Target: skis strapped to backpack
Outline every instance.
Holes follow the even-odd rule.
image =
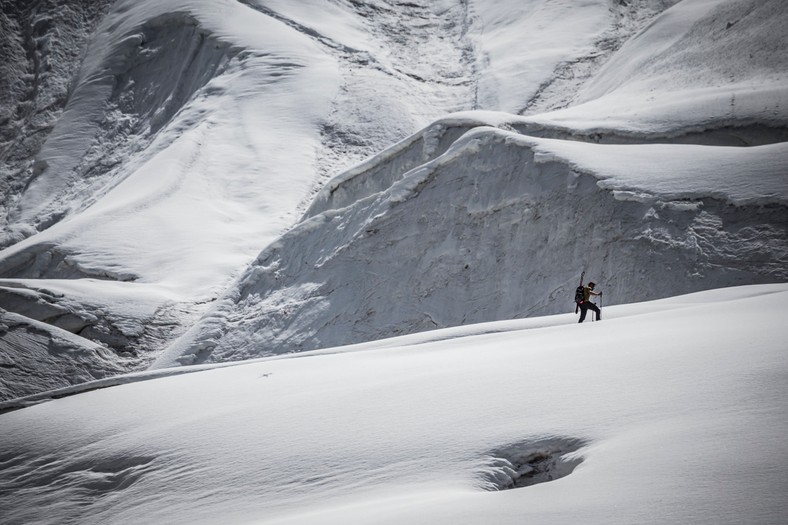
[[[581,274],[580,283],[578,287],[576,288],[575,297],[576,308],[575,313],[578,313],[579,306],[584,302],[584,292],[583,281],[585,272],[583,271]]]

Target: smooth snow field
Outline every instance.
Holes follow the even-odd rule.
[[[781,326],[788,313],[788,285],[761,285],[716,290],[658,301],[604,308],[604,321],[578,325],[573,314],[461,327],[351,347],[325,350],[140,381],[62,398],[0,415],[0,512],[5,523],[425,523],[779,524],[788,516],[787,430],[788,360]]]

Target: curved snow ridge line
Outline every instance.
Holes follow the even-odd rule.
[[[674,144],[622,145],[603,145],[545,139],[532,139],[500,130],[497,134],[506,134],[508,140],[534,149],[537,162],[557,161],[566,163],[576,170],[591,174],[600,180],[600,188],[611,190],[643,190],[657,197],[670,200],[693,200],[708,197],[724,201],[737,206],[778,204],[782,206],[788,205],[788,142],[747,148]]]
[[[351,56],[356,57],[356,61],[365,64],[372,62],[382,71],[392,75],[394,74],[391,70],[386,67],[367,51],[355,48],[342,43],[328,36],[323,34],[316,29],[312,28],[282,14],[273,9],[250,0],[237,0],[240,4],[244,5],[281,23],[312,39],[329,48]]]
[[[118,358],[106,347],[75,335],[68,331],[0,308],[0,400],[7,400],[50,389],[112,376],[128,370],[122,358]],[[79,319],[72,315],[72,322]]]
[[[54,236],[48,231],[26,239],[12,246],[0,251],[0,276],[18,278],[39,278],[45,275],[50,278],[62,278],[66,279],[79,278],[126,282],[132,282],[137,280],[140,276],[126,270],[115,271],[110,268],[89,268],[73,258],[74,252],[68,249],[65,243],[59,244],[53,240]],[[67,233],[65,239],[74,236]]]
[[[788,136],[788,128],[770,128],[758,120],[747,123],[731,121],[719,121],[720,127],[694,127],[663,134],[628,132],[621,129],[600,127],[579,130],[535,117],[522,117],[506,113],[475,111],[457,113],[443,118],[351,169],[331,179],[317,195],[302,219],[308,218],[328,209],[345,207],[371,194],[383,191],[402,178],[411,170],[442,155],[465,133],[476,128],[497,128],[528,137],[609,145],[655,146],[668,145],[694,135],[698,137],[697,142],[704,142],[700,139],[717,133],[736,135],[736,130],[749,129],[756,134],[766,129],[773,129]],[[756,164],[758,155],[764,151],[769,152],[773,163],[779,160],[780,150],[766,149],[752,154]],[[704,149],[710,162],[714,162],[717,150]],[[678,146],[696,146],[713,147],[690,140],[688,144],[674,144]],[[732,150],[727,151],[730,158],[737,154]],[[537,144],[524,139],[523,144]],[[775,165],[776,170],[782,169],[782,165]],[[773,145],[771,141],[764,141],[766,145]],[[777,141],[782,144],[788,144],[784,141]],[[691,150],[675,150],[687,152]]]
[[[112,358],[119,368],[114,373],[135,371],[147,366],[152,358],[152,352],[182,333],[176,320],[190,315],[184,311],[182,298],[157,285],[116,281],[80,279],[46,280],[12,280],[0,279],[0,308],[17,313],[27,318],[79,336],[84,344],[98,343],[104,345],[101,351],[112,350]],[[57,385],[79,382],[69,375],[55,374],[44,388],[40,388],[42,381],[38,382],[39,391],[48,390]],[[16,389],[10,397],[18,397],[37,391],[26,388]],[[29,352],[12,352],[11,360],[32,358]],[[31,368],[20,365],[20,369]]]
[[[388,189],[391,203],[400,202],[423,186],[434,169],[454,161],[458,155],[476,155],[482,145],[498,143],[513,144],[533,150],[536,163],[560,162],[577,171],[592,175],[599,180],[598,187],[611,191],[646,191],[642,195],[652,201],[659,199],[692,201],[706,197],[724,201],[737,206],[778,204],[788,206],[788,142],[747,148],[674,144],[617,145],[588,143],[537,138],[490,126],[479,125],[466,132],[437,158],[406,173]]]
[[[707,197],[724,201],[737,206],[778,204],[788,206],[788,142],[746,148],[681,144],[600,144],[535,137],[487,125],[478,125],[465,133],[438,158],[406,173],[394,186],[424,170],[451,162],[459,155],[477,153],[481,145],[499,143],[511,144],[530,149],[534,152],[536,163],[558,162],[599,179],[599,187],[611,191],[644,190],[653,202],[658,198],[670,200],[695,200]],[[410,182],[410,191],[416,191],[421,184]],[[392,200],[398,202],[401,196]]]
[[[343,208],[362,198],[385,190],[411,170],[438,157],[447,151],[452,144],[466,132],[476,127],[491,126],[501,126],[511,130],[511,123],[518,121],[518,117],[506,113],[484,112],[461,112],[440,119],[356,166],[334,177],[321,189],[304,215],[301,220],[311,217],[329,209]]]
[[[289,241],[307,233],[318,230],[336,217],[352,208],[390,207],[405,201],[419,192],[433,177],[436,169],[455,161],[458,156],[476,154],[481,143],[480,137],[488,137],[489,131],[493,129],[480,122],[462,122],[450,127],[462,134],[457,140],[451,140],[442,146],[436,147],[423,155],[429,160],[405,172],[392,182],[382,183],[380,188],[367,187],[368,194],[363,194],[345,206],[329,208],[320,212],[313,210],[306,217],[260,253],[253,264],[264,267],[273,254],[281,250]],[[442,124],[429,127],[423,134],[415,135],[368,163],[375,167],[417,143],[425,141],[425,137],[430,131],[444,137],[446,127]],[[361,185],[370,182],[366,165],[341,176],[339,181],[325,190],[329,194],[334,193],[342,186],[350,181],[356,182],[362,178]],[[346,237],[352,239],[374,225],[375,219],[384,215],[380,212],[374,214]],[[248,278],[256,272],[251,268],[240,280]],[[240,296],[244,295],[244,288],[240,288]]]
[[[160,378],[198,372],[243,364],[239,362],[229,362],[227,363],[215,363],[208,365],[198,365],[130,373],[96,380],[34,394],[6,401],[0,403],[0,414],[24,408],[49,401],[101,389]]]
[[[577,115],[570,113],[575,107],[580,108],[584,106],[574,106],[563,110],[524,117],[523,133],[541,137],[609,144],[676,144],[749,147],[788,142],[788,126],[782,118],[736,117],[725,115],[704,118],[670,119],[655,110],[653,117],[644,117],[639,121],[630,115],[605,112],[604,118],[583,115],[578,109]],[[788,100],[788,90],[783,90],[783,98]],[[710,106],[719,101],[709,100]],[[757,102],[757,95],[752,95],[753,100]],[[695,95],[687,94],[690,99]]]
[[[665,119],[635,127],[630,120],[623,118],[616,122],[600,122],[595,119],[584,120],[574,119],[552,118],[551,113],[534,116],[524,116],[522,123],[513,123],[513,127],[522,134],[538,137],[604,144],[637,145],[650,144],[676,144],[693,145],[750,147],[788,142],[788,126],[782,122],[754,118],[742,119],[720,118],[707,121],[699,124],[695,122],[660,129],[657,125]]]
[[[788,102],[786,54],[776,51],[788,47],[788,38],[784,28],[788,20],[788,14],[781,0],[687,0],[677,3],[662,13],[646,28],[624,45],[579,92],[574,106],[539,116],[576,128],[602,125],[637,129],[642,132],[672,133],[692,126],[715,127],[724,122],[748,124],[756,122],[777,128],[773,137],[764,139],[773,142],[786,140],[786,123]]]

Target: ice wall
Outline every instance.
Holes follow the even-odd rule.
[[[631,302],[738,284],[776,282],[788,280],[788,179],[788,145],[766,146],[752,149],[681,145],[595,145],[536,138],[481,125],[462,135],[440,156],[405,172],[387,188],[373,192],[350,177],[337,184],[351,187],[356,199],[310,216],[262,252],[231,294],[169,350],[158,364],[233,360],[341,345],[443,327],[572,311],[572,295],[582,270],[601,286],[607,304]],[[453,131],[451,125],[438,126],[449,136],[473,124],[470,120]],[[411,144],[420,144],[435,130],[431,128]],[[381,163],[398,165],[389,155],[380,155]],[[665,156],[684,168],[678,174]],[[414,154],[406,147],[392,157]]]

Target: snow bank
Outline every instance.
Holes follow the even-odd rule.
[[[559,158],[567,162],[576,170],[592,173],[599,179],[600,188],[618,191],[620,195],[627,191],[636,193],[639,198],[652,201],[695,200],[712,197],[734,205],[788,205],[788,143],[784,143],[748,148],[677,145],[594,145],[567,141],[541,140],[535,143],[538,158],[544,163]],[[534,144],[530,139],[524,139],[523,144]]]
[[[146,366],[151,358],[150,348],[162,346],[173,337],[181,333],[180,323],[190,315],[195,315],[193,306],[183,296],[165,291],[154,285],[82,279],[48,280],[14,280],[0,279],[0,303],[9,310],[33,320],[45,323],[80,336],[88,342],[98,342],[122,357],[123,366],[138,368]]]
[[[341,208],[351,205],[356,201],[385,190],[404,176],[409,171],[436,158],[446,152],[451,145],[467,131],[480,126],[494,126],[512,129],[512,122],[524,122],[509,113],[486,111],[469,111],[455,113],[441,118],[418,132],[387,148],[361,163],[339,174],[326,183],[314,198],[302,219],[310,217],[329,209]]]
[[[399,346],[275,359],[130,384],[84,393],[1,415],[0,509],[10,521],[76,520],[82,523],[160,522],[365,523],[549,522],[554,523],[780,523],[788,511],[784,500],[787,417],[784,408],[788,365],[778,327],[785,316],[788,290],[784,284],[719,290],[660,302],[608,308],[603,323],[576,325],[570,315],[544,320],[550,326]],[[526,464],[518,475],[510,466],[536,453],[576,465],[560,480],[502,492],[494,482],[528,476]]]

